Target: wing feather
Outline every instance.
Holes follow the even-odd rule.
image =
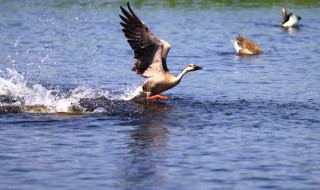
[[[243,49],[247,49],[249,51],[253,53],[261,53],[263,52],[259,45],[258,45],[252,41],[240,35],[237,38],[237,42],[239,46]]]
[[[150,77],[168,71],[166,64],[166,61],[163,61],[162,53],[163,49],[163,45],[162,41],[157,38],[149,29],[148,26],[143,23],[133,11],[130,6],[129,1],[127,4],[128,10],[120,6],[123,15],[119,15],[122,21],[120,23],[123,28],[122,30],[129,44],[134,51],[134,55],[135,65],[132,69],[134,71],[138,74],[144,77]],[[166,57],[163,58],[166,59]]]
[[[283,18],[281,24],[282,25],[288,21],[290,17],[290,15],[293,13],[289,13],[288,15],[287,10],[286,8],[282,8],[282,14]]]

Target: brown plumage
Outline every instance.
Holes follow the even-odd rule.
[[[147,99],[151,100],[157,98],[162,99],[166,99],[168,98],[159,94],[163,92],[174,87],[179,84],[184,74],[190,71],[199,70],[203,68],[195,65],[190,64],[177,76],[175,76],[170,73],[166,63],[166,59],[171,46],[165,41],[157,38],[150,30],[147,25],[143,23],[133,11],[130,6],[129,1],[127,4],[128,10],[120,6],[123,15],[119,15],[122,21],[120,24],[122,25],[124,34],[129,44],[134,52],[135,66],[131,69],[143,77],[148,78],[142,86],[143,91],[147,94]]]
[[[236,50],[238,54],[243,55],[250,55],[259,54],[263,53],[263,51],[260,46],[255,43],[249,39],[246,38],[240,35],[239,34],[236,40],[231,40],[232,44],[233,43]]]

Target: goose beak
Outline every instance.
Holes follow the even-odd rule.
[[[203,70],[203,67],[197,66],[195,66],[195,70]]]

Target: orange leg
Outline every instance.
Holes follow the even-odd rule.
[[[167,100],[168,98],[169,97],[165,96],[159,94],[157,95],[151,96],[147,95],[147,100],[151,100],[158,99]]]

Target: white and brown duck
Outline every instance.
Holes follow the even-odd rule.
[[[237,54],[242,55],[252,55],[259,54],[263,53],[263,51],[260,46],[255,43],[249,39],[246,38],[240,35],[239,34],[236,40],[231,40],[236,50]]]
[[[170,73],[166,63],[166,59],[171,46],[168,42],[157,38],[150,30],[147,25],[143,23],[133,11],[130,6],[129,2],[127,3],[128,11],[120,5],[123,15],[119,15],[123,22],[119,23],[122,25],[124,34],[129,44],[134,52],[135,66],[131,69],[139,75],[148,79],[142,84],[142,90],[146,93],[146,97],[148,100],[159,99],[165,100],[169,98],[165,96],[159,94],[170,89],[174,87],[179,84],[183,76],[188,72],[198,70],[202,70],[202,67],[197,66],[193,64],[188,64],[184,70],[180,74],[176,76]]]
[[[281,26],[286,28],[293,27],[297,27],[299,23],[299,22],[301,19],[301,17],[296,15],[292,13],[287,14],[287,10],[286,8],[282,8],[282,13],[283,19],[281,23],[280,24]]]

